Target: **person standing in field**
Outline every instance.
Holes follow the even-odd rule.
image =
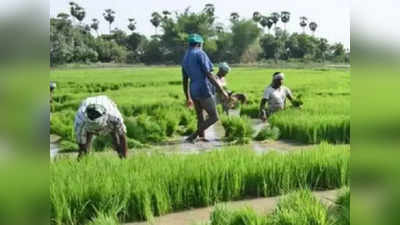
[[[77,142],[79,146],[79,152],[78,159],[89,152],[92,138],[95,135],[99,135],[103,136],[107,135],[111,135],[114,149],[116,150],[120,158],[127,158],[126,128],[121,115],[114,102],[106,96],[97,96],[95,97],[90,97],[83,100],[76,114],[74,126]]]
[[[261,120],[266,121],[270,115],[278,111],[285,109],[286,101],[286,97],[293,103],[294,99],[291,90],[285,86],[283,86],[284,74],[280,72],[275,72],[273,75],[272,82],[265,90],[260,105],[260,116]],[[268,101],[268,107],[265,111],[265,105]]]
[[[49,84],[50,88],[50,103],[52,103],[53,98],[53,94],[56,87],[56,83],[54,82],[50,82],[50,86]]]
[[[189,47],[183,59],[182,66],[183,89],[187,102],[187,106],[190,107],[194,106],[197,118],[197,130],[185,140],[193,143],[199,136],[202,140],[206,141],[204,133],[206,129],[218,121],[218,116],[216,108],[215,95],[216,88],[220,93],[223,99],[229,99],[228,95],[221,85],[217,81],[216,77],[212,73],[213,69],[213,65],[206,53],[201,49],[204,42],[203,38],[197,34],[191,34],[188,39]],[[209,116],[206,120],[202,111],[206,111]],[[190,79],[190,85],[188,84]]]
[[[226,101],[223,97],[220,92],[217,92],[216,99],[216,103],[218,104],[216,105],[221,104],[224,112],[228,115],[229,115],[229,109],[234,108],[234,106],[239,100],[243,105],[246,101],[246,97],[244,94],[238,93],[233,94],[233,92],[228,90],[227,85],[227,83],[225,79],[226,75],[230,72],[231,68],[230,69],[229,65],[225,62],[219,64],[219,69],[216,75],[217,81],[223,89],[227,92],[230,97],[229,101]]]

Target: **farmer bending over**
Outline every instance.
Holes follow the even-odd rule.
[[[231,68],[230,69],[229,65],[225,62],[219,64],[219,69],[216,75],[217,81],[223,89],[227,92],[230,97],[229,101],[224,100],[224,99],[220,92],[217,91],[216,100],[216,104],[221,104],[224,112],[229,115],[229,109],[234,108],[235,105],[239,100],[243,105],[246,101],[246,97],[244,94],[238,93],[234,93],[228,90],[227,86],[227,82],[225,80],[226,75],[230,72]]]
[[[120,158],[125,158],[127,154],[126,133],[126,128],[123,122],[123,119],[114,102],[106,96],[98,96],[94,97],[89,97],[82,102],[76,114],[74,126],[75,128],[76,138],[79,145],[79,152],[78,159],[83,155],[88,153],[90,149],[90,146],[93,135],[99,135],[103,136],[107,135],[111,135],[114,149],[118,152]]]
[[[272,83],[265,89],[263,97],[260,104],[260,116],[261,120],[266,121],[269,116],[274,113],[281,110],[285,109],[286,98],[288,98],[292,103],[293,105],[293,96],[289,88],[283,86],[284,74],[280,72],[277,72],[273,74]],[[265,103],[268,102],[268,108],[269,109],[265,110]]]
[[[206,53],[202,50],[203,38],[197,34],[191,34],[188,39],[189,47],[185,54],[182,64],[183,84],[183,88],[188,107],[194,106],[197,118],[197,130],[185,140],[192,143],[199,137],[205,141],[206,141],[204,134],[206,129],[218,121],[218,116],[216,108],[216,104],[214,99],[215,91],[215,87],[220,92],[223,99],[229,99],[229,96],[217,81],[215,76],[211,73],[213,70],[213,65]],[[204,118],[203,111],[206,111],[208,115],[207,119]],[[188,85],[190,79],[190,89]]]

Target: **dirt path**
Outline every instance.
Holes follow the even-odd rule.
[[[140,222],[126,223],[123,225],[192,225],[195,223],[203,222],[207,222],[214,206],[210,207],[202,208],[190,210],[174,213],[169,214],[159,217],[155,218],[152,222]],[[280,197],[271,197],[269,198],[261,198],[246,200],[232,202],[228,202],[227,205],[233,208],[239,208],[243,207],[248,206],[252,208],[258,213],[271,213],[274,209]],[[321,199],[324,203],[328,204],[332,204],[336,197],[339,190],[331,190],[327,191],[313,192],[315,196]]]

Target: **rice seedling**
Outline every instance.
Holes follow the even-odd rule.
[[[269,216],[270,224],[285,225],[302,225],[306,224],[325,225],[333,225],[334,223],[328,212],[328,207],[321,202],[308,190],[300,190],[283,197],[279,202],[274,212]]]
[[[101,69],[57,69],[51,71],[50,78],[56,82],[57,86],[51,107],[51,133],[56,134],[66,141],[74,142],[73,123],[74,114],[82,100],[87,97],[97,95],[107,95],[116,102],[124,118],[136,117],[142,114],[146,114],[161,127],[166,138],[176,135],[186,135],[192,133],[196,127],[195,113],[184,106],[184,97],[182,93],[180,67],[153,67],[151,68],[123,68]],[[318,143],[322,141],[327,141],[333,143],[349,143],[350,119],[349,120],[350,100],[350,82],[348,70],[333,69],[329,70],[299,70],[291,69],[282,71],[288,76],[284,84],[289,87],[296,96],[301,95],[301,100],[304,104],[302,110],[289,109],[270,118],[270,123],[280,129],[282,138],[293,139],[307,143]],[[269,83],[274,69],[248,68],[235,68],[227,77],[229,88],[238,92],[246,94],[248,105],[241,105],[241,115],[253,118],[259,118],[259,105],[264,89]],[[139,140],[143,143],[150,143],[154,141],[145,142]],[[155,141],[162,141],[162,138]]]
[[[139,116],[134,118],[128,118],[125,122],[125,124],[127,128],[127,136],[143,143],[153,142],[154,143],[160,142],[164,140],[165,140],[166,136],[164,131],[160,124],[155,121],[149,116],[145,114],[143,114]]]
[[[213,210],[210,216],[210,225],[266,225],[266,218],[259,215],[251,208],[247,207],[235,210],[230,209],[225,205],[217,205]]]
[[[252,127],[250,119],[246,117],[236,117],[222,116],[221,121],[222,125],[225,131],[225,136],[224,140],[228,142],[239,144],[245,144],[249,143],[253,135],[254,131]]]
[[[120,225],[120,224],[116,218],[112,216],[99,213],[98,215],[85,225]]]
[[[315,190],[338,188],[349,184],[349,146],[332,146],[325,143],[311,150],[295,152],[290,154],[281,154],[273,153],[262,155],[256,155],[252,150],[241,147],[231,147],[224,150],[197,155],[167,155],[160,153],[148,154],[144,152],[136,153],[126,160],[122,160],[106,155],[90,155],[77,163],[76,159],[60,158],[50,163],[50,199],[52,224],[85,224],[99,212],[106,214],[116,214],[120,221],[130,221],[147,220],[159,215],[190,208],[207,206],[222,201],[229,201],[252,197],[276,196],[300,188],[307,188]]]
[[[337,213],[336,220],[336,225],[350,225],[350,188],[345,186],[339,195],[338,199],[336,201],[337,206],[336,207],[336,215]]]
[[[276,208],[270,215],[262,214],[258,214],[251,208],[232,209],[224,205],[217,205],[213,210],[210,217],[210,225],[303,225],[307,224],[320,225],[327,225],[350,224],[341,222],[341,215],[336,213],[330,209],[330,207],[324,204],[312,194],[309,190],[304,189],[302,190],[298,190],[290,193],[280,199]],[[346,207],[346,213],[349,213],[349,209]]]
[[[280,133],[280,132],[279,128],[275,127],[267,126],[260,130],[258,134],[254,137],[254,140],[260,141],[269,140],[275,140],[279,139]]]

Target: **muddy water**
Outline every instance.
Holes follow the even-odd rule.
[[[186,136],[180,137],[177,139],[168,142],[163,145],[159,146],[155,146],[154,149],[158,149],[169,152],[173,152],[186,153],[190,154],[211,151],[209,150],[214,150],[220,148],[226,144],[222,140],[224,134],[224,130],[219,120],[218,122],[207,129],[205,133],[205,137],[209,142],[199,141],[194,142],[196,143],[189,143],[185,142]]]
[[[219,121],[206,130],[205,135],[208,142],[198,141],[194,144],[185,142],[186,136],[176,138],[161,145],[152,146],[149,150],[159,150],[163,152],[171,153],[194,154],[217,150],[227,145],[222,140],[225,134],[221,121]],[[253,141],[249,144],[245,146],[260,154],[271,151],[288,152],[295,150],[311,146],[288,140],[278,140],[276,141]],[[58,143],[60,138],[52,135],[50,145],[50,157],[53,158],[61,153]],[[260,130],[269,125],[269,124],[258,119],[251,119],[253,129],[255,130],[254,135],[257,135]],[[230,110],[229,115],[232,116],[240,116],[240,110]],[[68,155],[72,153],[64,153]]]
[[[210,207],[202,208],[190,210],[174,213],[169,214],[159,217],[155,218],[152,222],[145,222],[125,223],[125,225],[188,225],[192,225],[198,223],[203,223],[208,221],[210,214],[215,206]],[[261,198],[246,200],[231,202],[227,203],[228,207],[236,208],[240,208],[248,206],[254,209],[257,213],[261,215],[267,213],[271,213],[274,209],[280,197],[272,197],[268,198]],[[335,200],[339,190],[331,190],[327,191],[313,192],[314,195],[327,205],[331,205]]]

